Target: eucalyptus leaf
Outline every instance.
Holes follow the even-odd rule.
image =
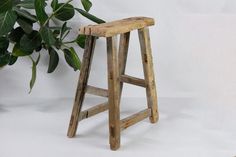
[[[105,23],[105,21],[87,12],[81,9],[77,8],[74,9],[80,13],[80,14],[94,22],[99,24],[104,23]]]
[[[17,17],[16,13],[10,10],[8,11],[0,14],[0,36],[6,35],[8,33],[12,30],[14,26],[17,19]]]
[[[81,0],[81,2],[84,8],[88,13],[89,11],[92,6],[92,4],[90,0]]]
[[[16,5],[19,7],[22,7],[28,9],[35,9],[34,4],[34,0],[24,0],[26,1],[22,1]]]
[[[42,26],[43,25],[45,25],[43,24],[47,21],[48,17],[48,16],[45,11],[45,0],[35,0],[34,4],[37,18]]]
[[[69,4],[59,3],[56,8],[56,10],[59,9],[55,14],[55,17],[60,20],[63,21],[67,21],[71,19],[71,17],[72,19],[75,13],[74,8],[71,4]],[[62,7],[61,9],[59,8]]]
[[[54,30],[53,33],[54,37],[57,38],[60,34],[60,30]]]
[[[54,37],[53,33],[51,29],[45,26],[43,27],[41,27],[40,33],[43,40],[46,44],[50,47],[54,45],[56,41]]]
[[[54,72],[56,68],[57,67],[59,62],[59,58],[58,54],[53,48],[49,48],[49,53],[50,57],[48,71],[46,72],[50,73]]]
[[[85,45],[86,35],[78,35],[77,40],[76,38],[76,42],[80,47],[84,49],[85,47]]]
[[[17,5],[18,7],[22,7],[28,9],[35,9],[35,0],[22,0],[24,1],[20,1]],[[46,5],[46,4],[47,3],[43,4]]]
[[[0,37],[0,54],[6,53],[4,52],[7,51],[9,44],[9,40],[5,37]]]
[[[31,34],[27,35],[26,34],[24,35],[23,36],[20,41],[20,49],[26,52],[31,52],[38,48],[39,47],[40,47],[42,39],[40,35],[37,31],[33,31]]]
[[[62,27],[61,29],[60,38],[61,39],[63,40],[64,37],[67,36],[67,35],[69,32],[71,28],[67,27],[67,22],[65,22]]]
[[[58,0],[52,0],[51,5],[51,6],[54,12],[56,9],[58,4]]]
[[[8,65],[12,65],[15,64],[16,60],[17,62],[18,57],[11,55],[10,58]]]
[[[10,55],[7,51],[3,54],[0,54],[0,67],[2,67],[6,65],[10,62]]]
[[[20,16],[24,17],[24,18],[29,20],[33,22],[33,23],[36,22],[37,22],[36,16],[32,15],[32,14],[25,10],[19,9],[17,6],[16,8],[15,6],[14,11],[16,11],[16,13]]]
[[[20,27],[16,27],[18,28],[13,29],[8,36],[9,40],[12,42],[19,42],[21,38],[25,33],[23,29]]]
[[[28,21],[21,18],[19,18],[18,17],[17,22],[24,31],[25,33],[29,34],[33,31],[33,27],[32,29],[33,25],[33,24],[29,22]]]
[[[13,48],[12,55],[18,57],[28,56],[32,54],[34,52],[32,51],[28,51],[30,52],[26,51],[23,51],[20,47],[20,43],[16,43]]]
[[[13,5],[13,0],[0,0],[0,13],[4,13],[11,9]]]
[[[40,53],[37,59],[37,61],[34,61],[30,56],[30,58],[32,62],[32,75],[30,83],[30,89],[29,93],[31,93],[34,85],[36,81],[37,73],[37,64],[39,63],[40,57]]]
[[[74,49],[75,48],[69,48],[71,49],[66,49],[62,50],[64,51],[64,54],[66,61],[68,64],[69,65],[76,71],[80,69],[81,65],[81,62],[77,54]]]

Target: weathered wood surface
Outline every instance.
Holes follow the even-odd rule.
[[[153,64],[152,53],[151,45],[150,40],[149,29],[147,28],[143,28],[138,30],[140,43],[141,49],[142,59],[144,71],[144,74],[147,87],[146,89],[147,99],[148,106],[151,110],[150,122],[153,123],[157,122],[159,118],[158,110],[158,106],[156,86],[154,74]]]
[[[126,83],[131,84],[142,87],[146,87],[146,83],[144,79],[142,79],[134,77],[127,75],[121,75],[120,79],[121,81]]]
[[[155,23],[154,19],[146,17],[130,17],[132,18],[128,18],[121,20],[106,23],[95,25],[90,25],[85,27],[81,27],[79,30],[79,34],[90,35],[100,37],[110,37],[114,36],[118,34],[121,34],[132,31],[133,30],[142,28],[154,25]]]
[[[150,121],[153,123],[157,122],[159,117],[158,113],[157,98],[156,86],[153,66],[152,53],[148,26],[154,25],[154,21],[152,18],[140,17],[135,17],[97,25],[82,27],[80,30],[80,34],[89,35],[86,40],[86,46],[79,80],[73,109],[67,136],[71,137],[75,136],[77,127],[79,121],[86,119],[104,111],[109,110],[109,134],[110,148],[113,150],[117,150],[120,146],[120,135],[121,131],[139,122],[144,119],[149,117]],[[94,51],[95,42],[97,37],[106,37],[107,43],[107,57],[108,79],[108,90],[87,85]],[[123,83],[127,83],[146,88],[146,91],[148,108],[140,112],[130,116],[120,121],[120,103],[123,87]],[[130,38],[130,31],[135,29],[138,29],[144,72],[144,79],[133,77],[125,74],[126,65]],[[108,102],[103,103],[81,112],[82,104],[84,99],[85,93],[91,94],[104,97],[108,97]],[[117,54],[116,36],[120,34],[119,52]]]
[[[108,102],[106,102],[101,104],[100,104],[93,107],[89,109],[82,111],[79,117],[79,121],[89,118],[97,114],[105,111],[108,110],[109,107]]]
[[[143,120],[147,118],[151,115],[151,109],[146,109],[144,110],[139,112],[126,118],[122,120],[121,121],[121,130],[123,130]]]
[[[69,136],[67,137],[74,137],[76,133],[78,125],[79,119],[79,115],[81,111],[82,106],[86,90],[86,88],[90,71],[91,67],[92,60],[94,52],[94,49],[96,41],[96,37],[91,36],[87,36],[86,41],[85,51],[84,52],[82,64],[80,72],[80,78],[79,76],[78,86],[76,92],[74,104],[71,117],[67,135]]]
[[[104,89],[92,86],[88,85],[86,88],[86,93],[98,96],[104,97],[108,97],[108,90],[106,89]]]
[[[110,148],[113,150],[117,150],[120,146],[120,108],[119,104],[120,92],[120,84],[119,77],[118,62],[117,51],[116,42],[116,38],[114,37],[110,37],[108,38],[107,39],[107,53],[108,81],[109,99],[108,97],[109,109],[109,120],[110,144]]]
[[[120,37],[119,49],[118,58],[119,64],[118,62],[119,66],[119,74],[120,76],[125,74],[127,59],[129,46],[130,36],[130,32],[126,32],[128,33],[121,34]],[[119,97],[120,95],[119,101],[120,103],[123,87],[123,83],[124,82],[120,81],[120,93]]]

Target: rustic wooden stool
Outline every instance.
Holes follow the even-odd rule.
[[[72,113],[68,131],[68,137],[74,137],[76,133],[78,122],[84,119],[88,118],[104,111],[109,110],[109,120],[110,142],[110,148],[113,150],[117,150],[120,146],[120,132],[132,125],[148,117],[149,117],[151,123],[156,123],[158,120],[158,116],[157,97],[154,73],[150,40],[149,31],[148,26],[152,26],[155,22],[152,18],[142,17],[134,17],[117,21],[96,25],[91,25],[80,28],[80,34],[87,35],[85,50],[83,57],[82,65],[77,89]],[[108,90],[87,85],[94,51],[95,43],[98,37],[105,37],[107,41],[108,81]],[[122,120],[120,120],[120,101],[123,85],[123,83],[127,83],[146,88],[146,91],[148,108],[140,112]],[[125,74],[125,70],[127,58],[130,34],[132,30],[138,30],[140,42],[145,79],[136,78]],[[103,103],[89,109],[81,112],[82,104],[86,93],[93,94],[99,96],[108,97],[108,102]],[[116,35],[120,35],[119,53],[117,53],[116,39]]]

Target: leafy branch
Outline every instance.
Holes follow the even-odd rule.
[[[67,26],[68,21],[72,19],[76,12],[96,23],[104,23],[105,21],[89,13],[92,6],[91,0],[81,0],[81,3],[84,9],[76,8],[70,4],[73,0],[68,0],[63,3],[56,0],[52,0],[50,4],[47,0],[1,0],[0,3],[0,67],[8,65],[12,65],[20,58],[25,57],[29,57],[32,62],[32,75],[30,83],[30,93],[36,81],[37,66],[40,61],[40,53],[44,50],[48,51],[49,57],[48,73],[54,72],[59,62],[59,53],[63,53],[65,59],[69,66],[73,68],[76,71],[80,69],[81,63],[74,47],[69,46],[75,43],[82,48],[84,48],[86,35],[79,35],[73,40],[69,41],[65,41],[70,32],[71,28]],[[54,26],[49,22],[54,18],[62,22],[58,25]],[[52,11],[50,14],[46,13],[45,7],[51,5]],[[32,56],[33,53],[39,53],[36,62]],[[38,25],[37,30],[34,25]],[[35,11],[35,15],[31,13]]]

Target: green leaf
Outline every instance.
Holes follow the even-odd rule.
[[[17,5],[18,7],[22,7],[28,9],[35,9],[34,5],[34,1],[29,1],[31,0],[27,1],[22,1],[18,4]]]
[[[14,46],[12,53],[12,55],[17,57],[28,56],[32,54],[34,52],[32,51],[28,51],[30,52],[24,51],[20,48],[20,43],[16,43]]]
[[[12,30],[15,24],[17,17],[16,13],[12,11],[8,11],[5,13],[0,14],[0,36],[6,35],[8,33]]]
[[[24,34],[20,41],[20,49],[25,52],[32,52],[36,49],[41,46],[42,39],[39,33],[40,32],[34,31],[31,34],[27,35],[25,33],[25,36]]]
[[[0,13],[4,13],[11,9],[13,5],[13,0],[0,0]]]
[[[58,54],[53,48],[49,48],[50,61],[49,62],[48,73],[51,73],[55,71],[56,67],[57,67],[59,62],[59,58]]]
[[[74,9],[77,10],[80,14],[94,22],[99,24],[104,23],[105,23],[105,21],[87,12],[81,9],[77,8]]]
[[[6,51],[4,54],[0,54],[0,67],[2,67],[8,64],[10,60],[10,56],[9,52]]]
[[[48,27],[44,26],[45,27],[41,27],[40,33],[43,40],[43,42],[44,40],[46,44],[50,47],[55,44],[56,41],[54,37],[53,33]]]
[[[36,81],[37,73],[37,64],[39,63],[40,57],[40,53],[37,59],[37,61],[34,61],[32,57],[30,57],[30,58],[32,62],[32,75],[30,83],[30,89],[29,93],[31,93],[34,85]]]
[[[85,45],[86,35],[78,35],[77,40],[76,38],[76,42],[80,47],[84,49],[85,47]]]
[[[34,4],[37,18],[39,21],[42,26],[47,20],[48,18],[48,16],[45,11],[45,0],[35,0],[35,3]]]
[[[21,38],[25,33],[23,29],[21,27],[17,27],[17,28],[12,30],[8,36],[8,38],[11,40],[9,41],[15,42],[19,42]]]
[[[65,59],[68,64],[76,71],[79,69],[80,69],[81,65],[81,62],[77,54],[74,49],[75,48],[71,48],[69,49],[65,49],[63,50],[64,52]]]
[[[30,34],[33,30],[32,26],[33,28],[33,24],[24,19],[19,18],[18,17],[17,22],[24,31],[25,33]]]
[[[81,0],[81,2],[84,8],[88,13],[91,7],[92,7],[92,3],[88,0]]]
[[[12,0],[13,2],[13,6],[17,6],[20,2],[22,0]]]
[[[36,0],[25,0],[20,2],[16,5],[19,7],[22,7],[28,9],[35,9],[34,5],[35,1]]]
[[[12,65],[15,64],[16,60],[17,62],[18,57],[12,55],[10,56],[10,60],[8,64],[8,65]]]
[[[58,0],[54,0],[51,2],[51,6],[54,12],[56,9],[58,4]]]
[[[5,37],[0,37],[0,55],[4,53],[2,52],[6,53],[4,52],[7,51],[9,44],[9,40]]]
[[[28,12],[28,11],[20,9],[16,7],[15,6],[14,11],[16,11],[16,13],[20,16],[25,18],[26,19],[30,20],[32,23],[37,22],[37,20],[35,16],[34,15],[30,15],[32,14]]]
[[[57,38],[60,34],[60,30],[54,30],[53,33],[54,37]]]
[[[71,4],[69,4],[59,3],[56,8],[56,10],[59,9],[55,14],[55,17],[58,19],[62,21],[66,21],[71,19],[71,17],[72,19],[75,13],[74,8]],[[58,8],[63,7],[60,9]]]
[[[67,22],[65,22],[62,27],[61,29],[60,38],[60,39],[64,40],[62,39],[71,31],[68,31],[72,28],[67,27]]]

